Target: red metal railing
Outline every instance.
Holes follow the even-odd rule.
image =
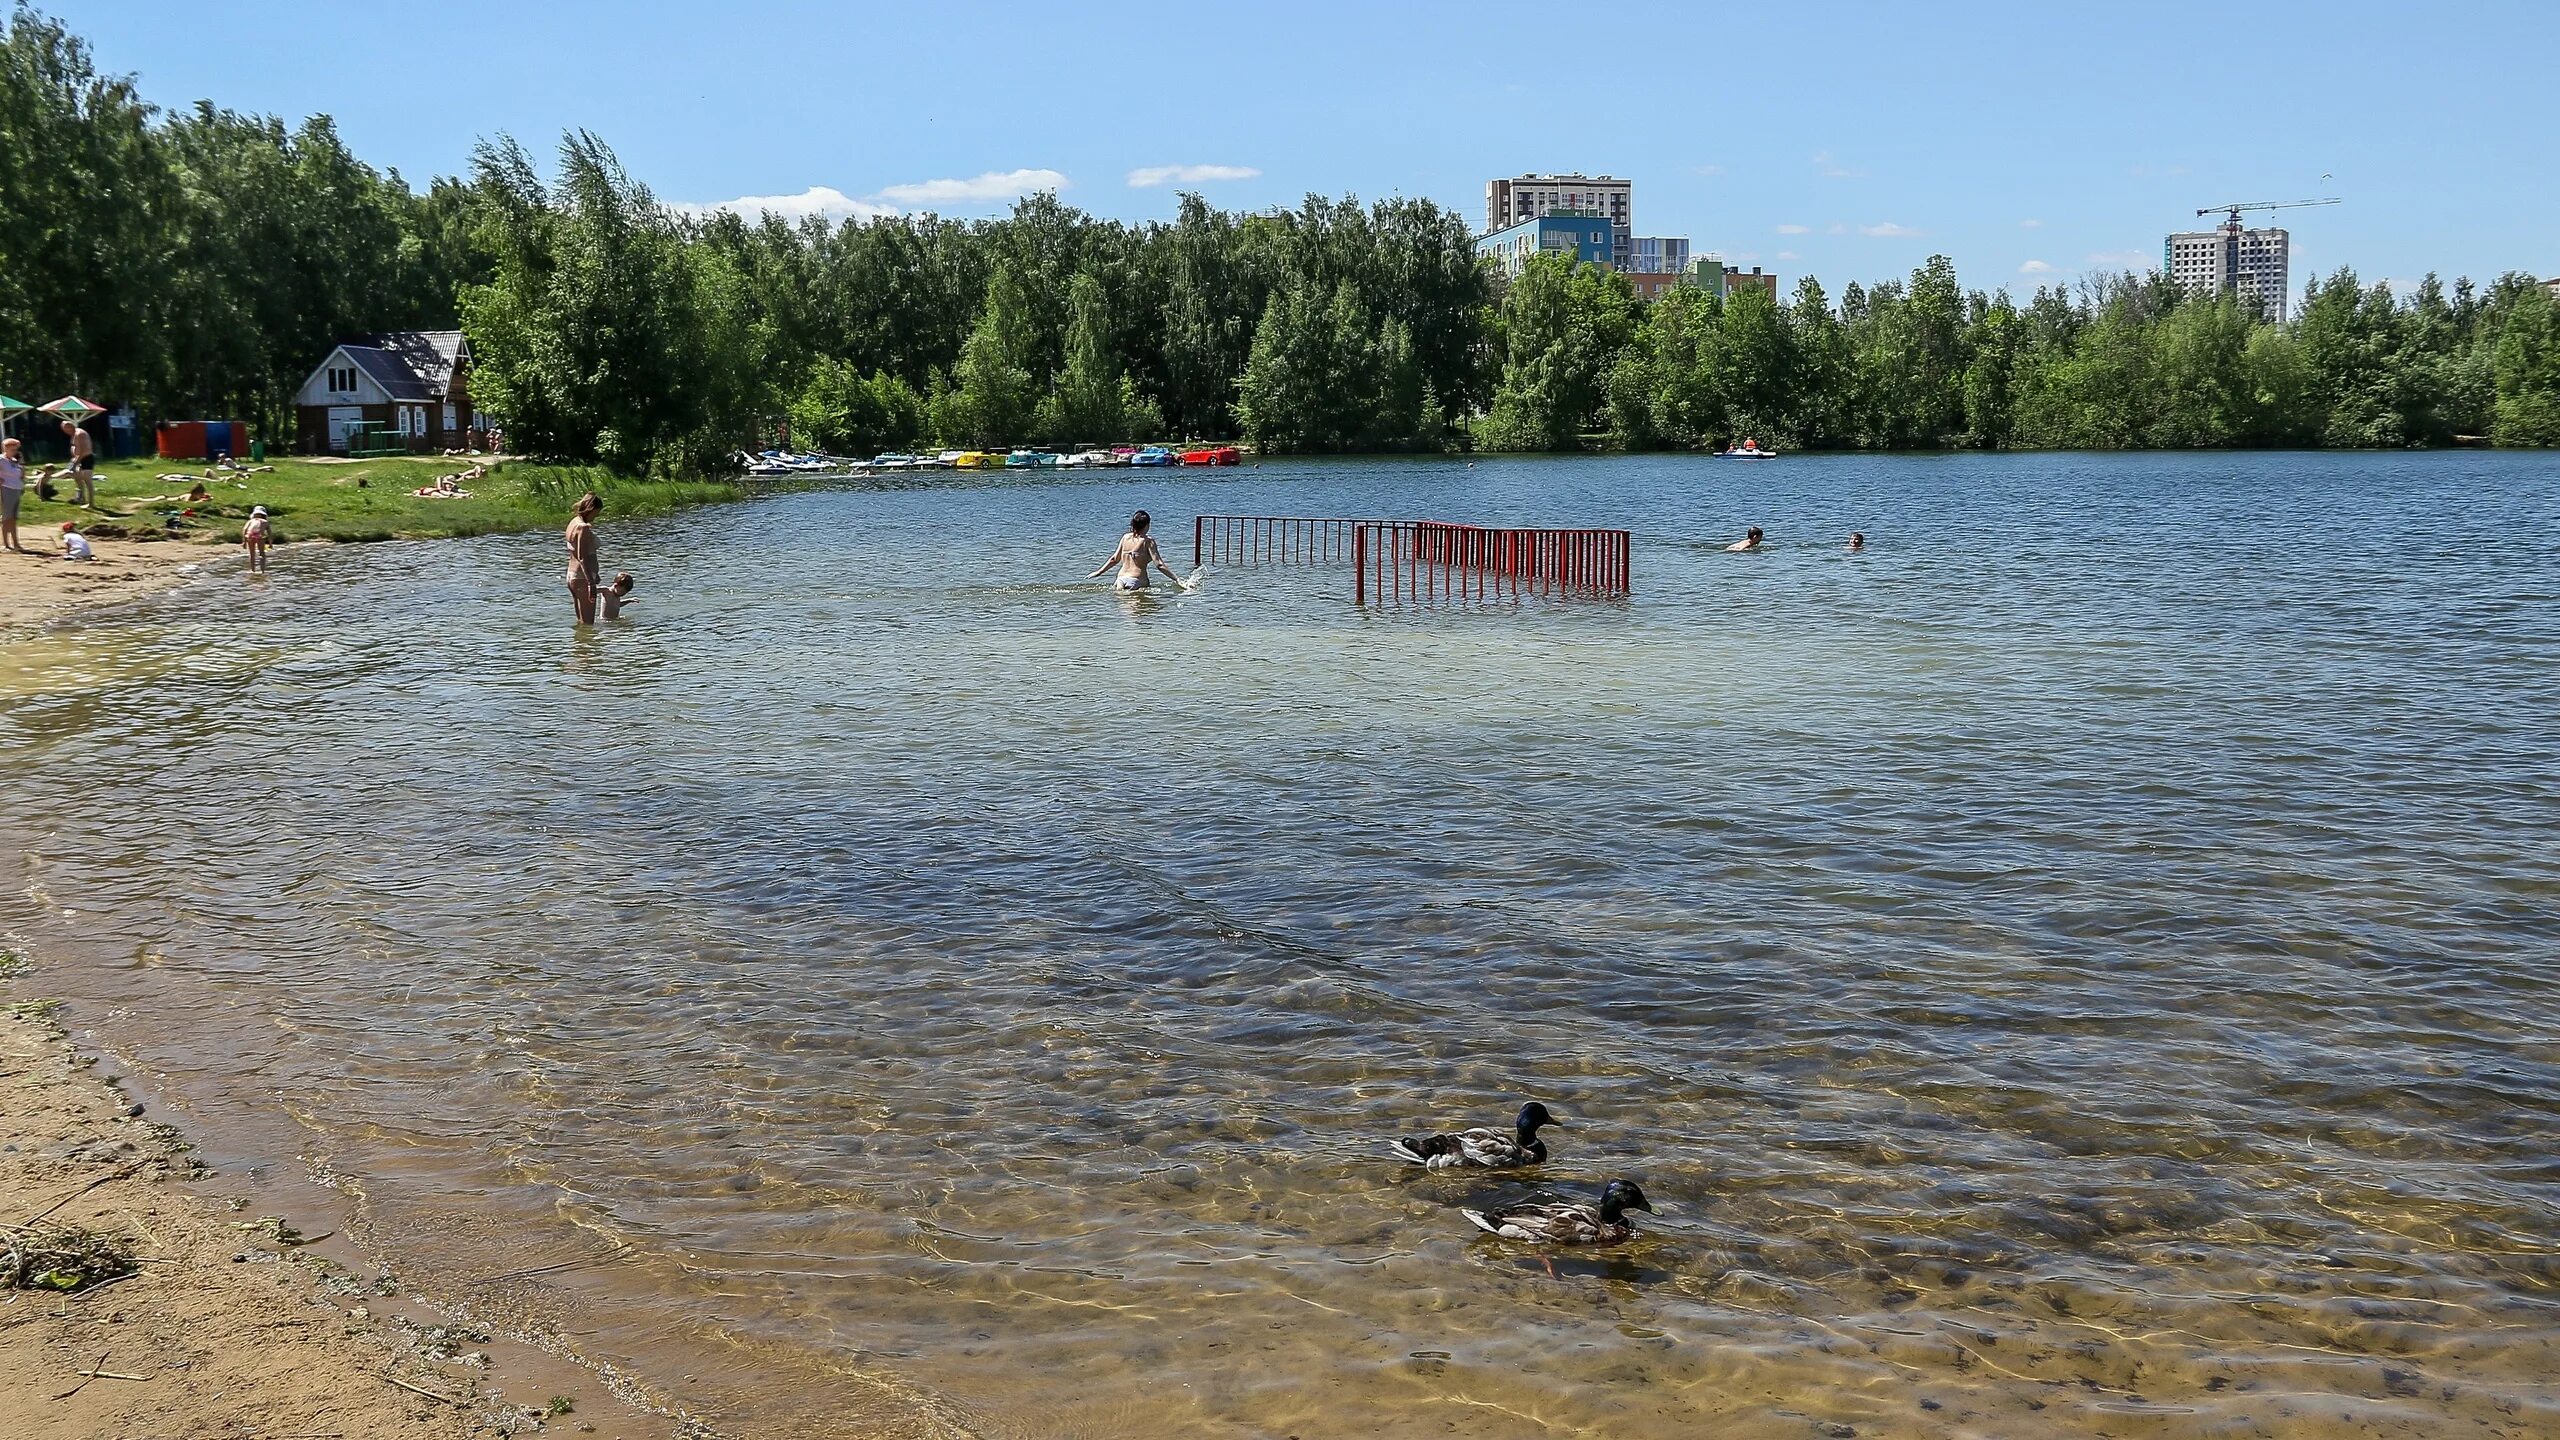
[[[1289,563],[1315,563],[1344,560],[1350,557],[1352,527],[1368,522],[1351,518],[1284,516],[1204,515],[1195,518],[1193,567],[1213,561],[1223,564]]]
[[[1486,527],[1423,521],[1353,521],[1350,545],[1357,601],[1467,599],[1534,594],[1626,594],[1630,587],[1630,532],[1624,530]]]

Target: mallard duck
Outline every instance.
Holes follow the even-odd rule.
[[[1634,1228],[1624,1215],[1627,1210],[1640,1209],[1650,1213],[1654,1210],[1636,1183],[1619,1178],[1606,1183],[1597,1204],[1555,1200],[1534,1201],[1490,1211],[1464,1209],[1460,1212],[1480,1229],[1502,1238],[1544,1245],[1580,1245],[1621,1242],[1631,1237]]]
[[[1390,1148],[1401,1158],[1433,1170],[1464,1168],[1511,1168],[1544,1162],[1547,1157],[1546,1145],[1536,1135],[1541,1126],[1559,1123],[1542,1104],[1533,1100],[1521,1106],[1510,1133],[1492,1126],[1410,1139],[1391,1139]]]

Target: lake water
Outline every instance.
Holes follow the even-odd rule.
[[[302,1162],[349,1190],[362,1236],[429,1293],[564,1339],[731,1434],[1054,1437],[2554,1434],[2560,1411],[2560,458],[2461,454],[1349,462],[789,495],[606,531],[606,564],[641,577],[628,623],[572,636],[553,535],[288,553],[263,587],[230,572],[151,603],[7,642],[0,836],[20,859],[0,922],[53,963],[44,986],[196,1108],[221,1153]],[[1126,603],[1083,579],[1141,503],[1184,563],[1195,512],[1386,515],[1632,528],[1635,590],[1627,600],[1355,608],[1340,568],[1218,568],[1199,593]],[[1630,1244],[1557,1262],[1472,1236],[1457,1206],[1527,1193],[1530,1181],[1421,1175],[1382,1144],[1438,1123],[1495,1123],[1533,1096],[1560,1114],[1546,1185],[1638,1178],[1660,1208]],[[606,1255],[616,1263],[525,1279],[503,1272]],[[1722,553],[1752,523],[1773,549]]]

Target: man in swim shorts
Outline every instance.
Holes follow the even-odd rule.
[[[94,508],[94,490],[96,474],[96,460],[93,440],[77,422],[65,419],[61,425],[69,439],[71,472],[75,483],[76,503],[85,508]]]
[[[1763,543],[1763,532],[1761,527],[1750,527],[1744,540],[1723,547],[1729,552],[1748,552],[1760,549]]]

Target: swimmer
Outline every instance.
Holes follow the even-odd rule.
[[[1862,532],[1853,532],[1845,548],[1850,552],[1862,552],[1866,547],[1866,539]]]
[[[615,620],[621,618],[621,612],[634,586],[634,580],[630,572],[619,572],[613,581],[601,589],[598,596],[601,608],[601,615],[604,620]]]
[[[1749,528],[1745,539],[1724,547],[1727,552],[1732,553],[1757,551],[1763,546],[1763,530],[1757,526]]]
[[[1165,560],[1157,543],[1150,535],[1151,516],[1141,509],[1131,519],[1128,533],[1123,536],[1109,558],[1087,578],[1096,578],[1117,567],[1116,590],[1132,592],[1147,588],[1150,582],[1146,567],[1151,563],[1179,588],[1189,588]]]

